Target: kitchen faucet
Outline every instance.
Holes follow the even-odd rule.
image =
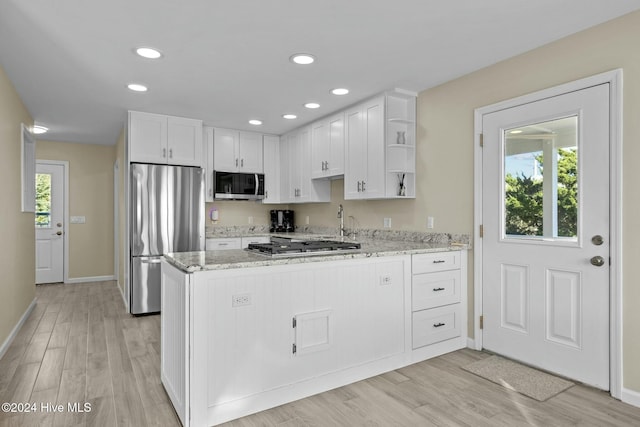
[[[343,206],[344,205],[340,204],[338,209],[337,218],[341,219],[340,220],[340,237],[344,237],[344,211]]]

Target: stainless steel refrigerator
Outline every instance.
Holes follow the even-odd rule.
[[[174,252],[180,252],[204,250],[204,184],[202,168],[133,163],[130,168],[130,238],[131,268],[130,281],[130,313],[137,314],[159,312],[161,299],[161,277],[160,264],[163,254]]]

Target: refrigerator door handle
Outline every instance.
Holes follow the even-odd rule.
[[[161,263],[161,259],[159,258],[153,258],[155,259],[146,260],[142,260],[141,263],[146,264],[154,264]]]

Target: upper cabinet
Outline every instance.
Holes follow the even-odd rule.
[[[257,173],[263,173],[263,147],[262,134],[228,129],[215,128],[214,133],[213,155],[214,167],[215,171]]]
[[[214,202],[214,180],[213,176],[214,172],[213,158],[214,144],[213,146],[214,138],[214,127],[204,127],[204,138],[203,155],[206,160],[204,165],[205,169],[204,171],[205,179],[205,202]]]
[[[345,199],[372,199],[415,198],[415,165],[416,161],[415,142],[415,119],[416,115],[415,96],[398,92],[390,92],[372,99],[347,110],[345,114],[345,160],[344,183]]]
[[[345,115],[343,111],[337,114],[314,123],[311,127],[311,175],[312,179],[337,177],[344,174],[344,149],[345,127]]]
[[[131,162],[166,164],[190,166],[202,166],[203,154],[202,124],[201,120],[130,111],[129,116],[128,138]]]
[[[280,197],[280,140],[279,136],[265,135],[263,137],[263,152],[264,150],[263,160],[265,180],[265,198],[261,201],[264,203],[280,203]]]

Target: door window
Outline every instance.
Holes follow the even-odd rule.
[[[35,190],[36,198],[36,203],[35,224],[36,228],[51,228],[51,174],[43,173],[36,173],[36,186]]]
[[[503,239],[522,239],[577,241],[578,231],[578,208],[579,204],[578,179],[578,116],[571,116],[558,119],[511,128],[503,130],[504,176],[503,207]]]

